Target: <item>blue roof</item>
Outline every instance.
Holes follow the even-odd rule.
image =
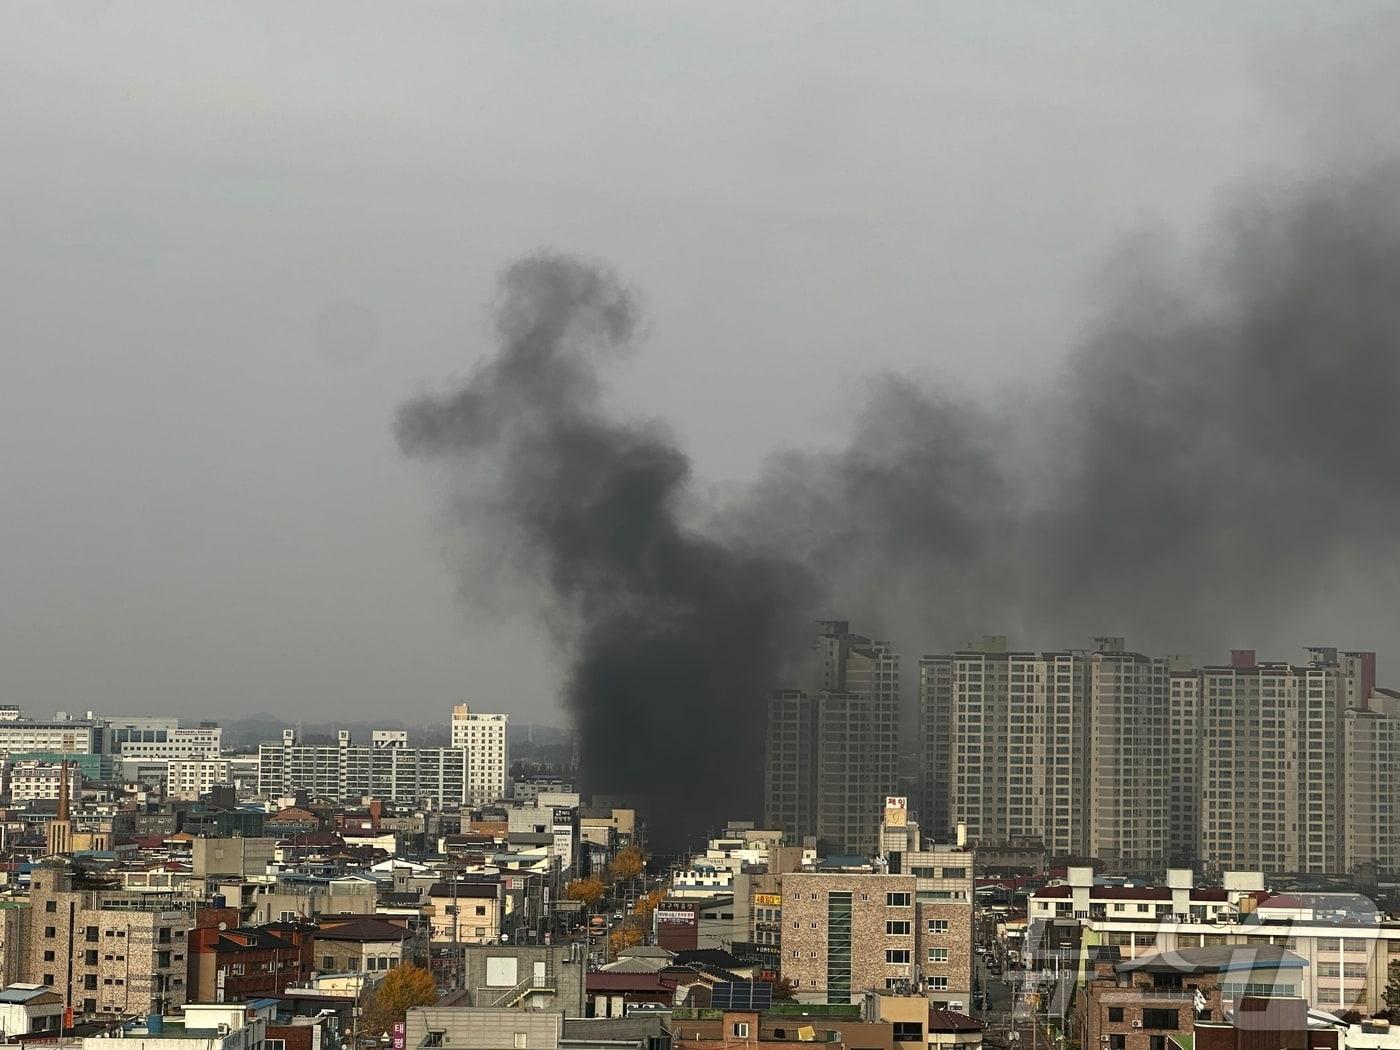
[[[0,1003],[26,1003],[35,998],[47,994],[59,994],[50,986],[39,985],[34,987],[16,986],[11,986],[0,990]]]

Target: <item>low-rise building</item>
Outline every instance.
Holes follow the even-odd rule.
[[[914,876],[836,872],[789,872],[782,877],[782,919],[781,976],[791,982],[798,999],[805,1002],[858,1003],[865,992],[910,985],[916,978],[915,896],[918,882]]]
[[[314,958],[317,966],[324,972],[357,972],[381,974],[399,965],[404,959],[405,946],[414,936],[405,925],[389,922],[374,916],[358,916],[347,919],[323,920],[314,938]]]
[[[64,1011],[64,999],[52,989],[41,984],[15,984],[0,990],[0,1037],[8,1038],[18,1036],[60,1032],[62,1028]]]

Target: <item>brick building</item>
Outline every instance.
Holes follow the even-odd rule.
[[[191,912],[172,899],[156,898],[109,889],[83,887],[60,867],[37,868],[32,876],[22,953],[23,980],[53,988],[78,1015],[105,1016],[172,1012],[187,1002],[187,939],[193,924]]]
[[[260,927],[241,927],[237,909],[205,909],[198,914],[198,924],[188,938],[187,981],[188,996],[199,1002],[236,1002],[283,994],[289,985],[303,983],[310,978],[313,967],[312,951],[314,927],[307,924],[281,923]]]
[[[1225,1021],[1227,1007],[1235,1007],[1230,995],[1261,997],[1292,997],[1287,990],[1296,988],[1305,960],[1279,946],[1264,945],[1257,947],[1222,946],[1181,949],[1114,963],[1100,962],[1075,1004],[1076,1030],[1083,1032],[1085,1045],[1111,1050],[1169,1050],[1172,1038],[1194,1032],[1199,1023]]]
[[[782,905],[781,976],[793,982],[794,991],[803,1002],[859,1003],[862,992],[899,986],[916,980],[915,876],[834,872],[789,872],[782,877]]]

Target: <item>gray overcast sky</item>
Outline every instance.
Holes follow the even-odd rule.
[[[670,421],[708,484],[750,479],[768,450],[838,438],[863,376],[891,368],[986,389],[1028,381],[1060,357],[1092,305],[1093,276],[1116,240],[1137,226],[1168,226],[1190,241],[1220,192],[1256,172],[1289,173],[1304,164],[1298,94],[1277,90],[1291,57],[1344,49],[1363,3],[733,3],[135,3],[62,0],[5,5],[0,15],[0,442],[0,699],[42,714],[56,708],[232,717],[261,710],[322,718],[442,718],[453,701],[557,722],[554,670],[527,616],[463,603],[445,561],[440,497],[421,465],[401,459],[390,430],[396,405],[465,372],[481,352],[496,272],[542,245],[607,259],[642,290],[649,318],[642,353],[618,375],[617,403]]]

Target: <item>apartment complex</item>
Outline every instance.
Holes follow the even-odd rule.
[[[451,747],[467,750],[469,757],[468,802],[480,805],[505,799],[509,765],[508,742],[508,716],[504,714],[472,712],[466,704],[454,706],[451,721]]]
[[[1038,653],[1009,651],[1005,637],[990,636],[947,657],[925,656],[921,662],[922,772],[925,782],[919,797],[936,801],[947,798],[947,813],[933,812],[927,822],[934,828],[963,824],[972,843],[1041,842],[1055,854],[1076,855],[1084,852],[1088,837],[1085,753],[1089,745],[1088,660],[1083,652]],[[943,766],[935,749],[941,736],[947,738],[947,755]]]
[[[468,802],[469,751],[461,748],[408,748],[398,736],[373,741],[369,746],[352,744],[348,731],[340,731],[335,745],[306,745],[299,742],[296,730],[284,730],[282,743],[259,746],[259,793],[265,796],[290,795],[301,789],[318,798],[342,800],[370,797],[386,800],[426,804],[436,808]]]
[[[1093,649],[1038,653],[1012,651],[1002,637],[990,637],[947,656],[924,656],[920,662],[921,822],[940,829],[964,824],[971,843],[987,846],[1034,844],[1059,857],[1091,856],[1122,872],[1152,872],[1171,865],[1202,864],[1210,869],[1316,872],[1395,868],[1398,844],[1393,819],[1400,811],[1400,697],[1375,688],[1375,654],[1313,648],[1305,665],[1259,662],[1252,651],[1235,651],[1228,665],[1195,668],[1185,657],[1152,657],[1127,651],[1121,638],[1098,638]]]
[[[806,683],[802,689],[777,691],[770,697],[767,713],[765,780],[765,822],[795,843],[810,835],[834,850],[872,854],[884,798],[894,793],[897,783],[900,659],[888,644],[851,633],[845,621],[826,621],[811,649]]]
[[[194,924],[188,902],[82,887],[58,867],[40,867],[32,875],[21,959],[24,980],[54,989],[79,1014],[117,1016],[167,1012],[186,1003],[187,937]]]

